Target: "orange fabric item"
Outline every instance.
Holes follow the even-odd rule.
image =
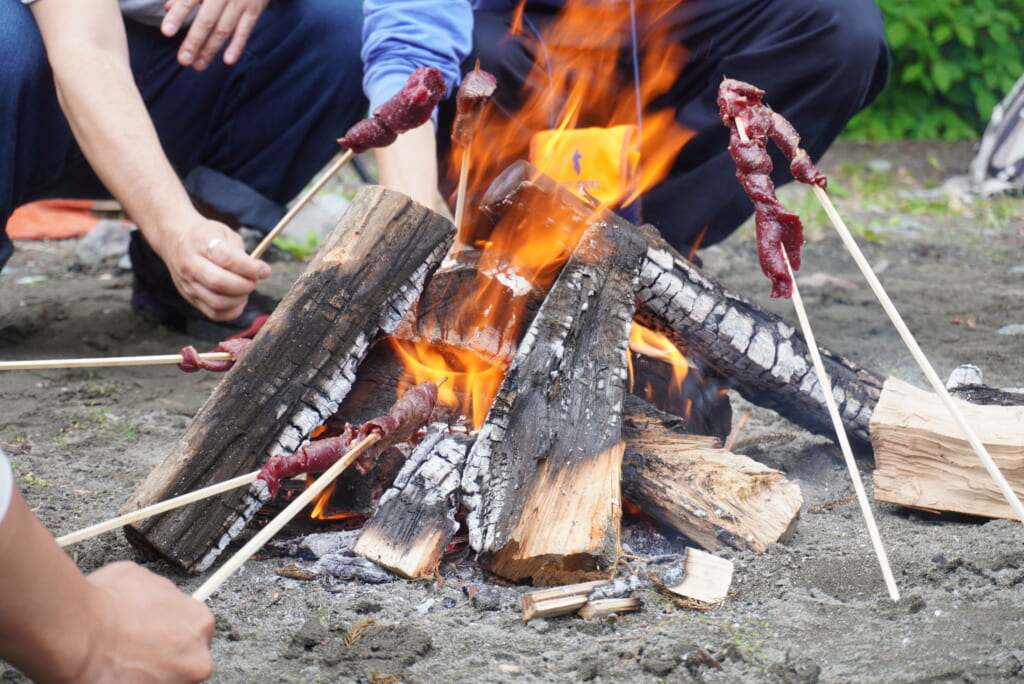
[[[5,230],[12,240],[29,239],[37,240],[70,238],[83,236],[98,223],[99,219],[92,215],[92,200],[81,200],[54,199],[39,201],[23,205],[16,210],[9,219]]]
[[[606,205],[616,206],[625,198],[633,194],[639,155],[637,128],[631,125],[621,125],[608,128],[593,128],[539,131],[531,139],[530,160],[533,165],[568,189],[581,196],[589,195]]]

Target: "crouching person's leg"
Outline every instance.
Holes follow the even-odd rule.
[[[174,58],[180,37],[169,41],[155,28],[129,22],[128,29],[133,69],[168,156],[181,175],[187,191],[203,213],[235,227],[244,226],[266,234],[284,214],[284,207],[339,150],[336,139],[367,112],[361,86],[361,3],[354,0],[296,0],[270,4],[258,21],[243,54],[235,66],[224,65],[219,55],[202,73],[179,66]],[[133,302],[139,311],[161,323],[185,322],[188,331],[211,340],[247,328],[256,317],[269,311],[273,303],[255,295],[241,317],[224,325],[211,326],[180,300],[161,261],[137,234],[130,249],[137,279]]]
[[[872,102],[887,82],[889,63],[881,12],[872,0],[732,0],[701,2],[689,4],[690,20],[685,24],[684,38],[691,55],[680,78],[665,100],[677,109],[679,120],[697,133],[682,150],[669,177],[643,197],[644,219],[659,227],[668,240],[684,252],[695,245],[704,246],[722,241],[752,214],[753,207],[735,178],[735,167],[728,153],[728,131],[722,123],[716,106],[716,92],[723,76],[747,81],[766,91],[764,102],[791,121],[802,136],[802,145],[817,161],[856,113]],[[786,160],[775,151],[773,178],[778,185],[791,180]]]

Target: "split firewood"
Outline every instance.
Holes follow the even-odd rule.
[[[875,457],[873,480],[876,500],[932,511],[948,511],[997,518],[1017,518],[1016,514],[979,462],[958,426],[949,421],[947,409],[936,395],[895,379],[889,379],[873,414],[871,426]],[[1024,405],[1002,405],[977,406],[958,401],[958,407],[976,429],[979,437],[1010,485],[1018,493],[1024,496]],[[912,412],[905,411],[907,406],[915,407]]]
[[[634,397],[626,401],[625,441],[622,486],[624,496],[658,521],[683,534],[711,552],[725,545],[741,550],[748,549],[762,554],[770,544],[785,540],[796,527],[803,501],[799,486],[777,471],[746,457],[723,450],[715,438],[687,435],[680,427],[680,421],[658,411]]]
[[[352,551],[403,577],[420,578],[432,576],[436,570],[446,547],[460,527],[456,518],[461,502],[460,480],[470,441],[469,436],[450,434],[446,429],[428,434],[417,446],[388,490],[382,496],[373,515],[364,526]]]
[[[589,619],[599,617],[605,617],[609,615],[640,611],[643,606],[642,601],[636,597],[627,597],[625,598],[614,598],[591,601],[587,601],[577,612],[578,616],[585,619]]]
[[[547,585],[609,577],[618,556],[619,544],[622,404],[626,393],[628,336],[634,312],[634,280],[644,244],[625,232],[602,228],[586,232],[526,332],[467,461],[462,481],[471,546],[481,554],[481,561],[488,570],[503,577]]]
[[[586,604],[591,594],[596,588],[610,584],[610,580],[594,580],[575,584],[557,586],[524,594],[520,600],[523,623],[535,618],[550,617],[575,613]]]
[[[454,239],[452,223],[402,195],[375,186],[362,189],[316,257],[276,309],[240,362],[225,376],[186,431],[122,509],[126,512],[251,471],[273,454],[294,452],[335,410],[351,388],[357,367],[376,336],[391,332],[417,298],[430,271],[437,267]],[[200,502],[126,528],[131,542],[152,549],[186,570],[196,571],[208,566],[254,515],[262,502],[243,490],[214,501]]]

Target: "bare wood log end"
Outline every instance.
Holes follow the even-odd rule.
[[[995,518],[1016,518],[1015,514],[937,395],[891,377],[886,382],[871,421],[871,433],[875,456],[874,487],[877,500],[930,511],[948,511]],[[961,403],[959,407],[1017,496],[1024,496],[1024,406],[977,405]]]
[[[588,459],[561,466],[556,472],[548,461],[543,464],[521,509],[521,514],[507,544],[495,552],[482,554],[481,561],[490,572],[516,581],[530,581],[539,587],[611,578],[620,551],[619,538],[621,516],[620,481],[624,443],[620,443]]]

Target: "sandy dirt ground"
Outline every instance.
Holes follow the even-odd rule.
[[[803,487],[804,511],[793,538],[761,555],[719,550],[736,565],[731,599],[706,611],[685,608],[649,586],[638,591],[643,611],[594,621],[571,616],[521,622],[518,600],[530,587],[487,585],[471,562],[442,563],[440,581],[299,581],[274,574],[282,565],[312,565],[305,559],[274,557],[248,562],[209,602],[217,617],[214,682],[815,682],[983,682],[1024,679],[1024,531],[1018,522],[929,514],[878,502],[872,506],[903,598],[896,604],[889,599],[837,447],[735,397],[734,417],[750,413],[734,449],[783,470]],[[964,203],[937,190],[946,179],[966,171],[971,145],[839,145],[824,159],[837,205],[940,376],[962,363],[977,364],[994,387],[1024,387],[1024,265],[1024,199]],[[166,367],[5,372],[0,377],[0,443],[13,459],[18,481],[34,511],[57,535],[110,517],[179,436],[220,377]],[[76,241],[23,243],[0,279],[0,359],[20,359],[170,353],[194,341],[139,320],[129,308],[131,276],[112,267],[72,270]],[[809,239],[799,281],[819,342],[870,370],[926,386],[921,374],[814,201],[803,188],[787,187],[782,199],[803,214]],[[757,270],[750,225],[725,243],[704,252],[705,271],[733,290],[796,323],[791,303],[768,299],[769,283]],[[120,534],[108,534],[68,549],[86,572],[118,559],[142,560]],[[304,266],[301,262],[278,263],[269,294],[281,295]],[[662,531],[631,524],[624,542],[635,554]],[[161,562],[146,565],[191,592],[202,578],[181,576]],[[20,681],[20,675],[0,664],[0,681]],[[864,460],[861,475],[870,494],[872,462]]]

